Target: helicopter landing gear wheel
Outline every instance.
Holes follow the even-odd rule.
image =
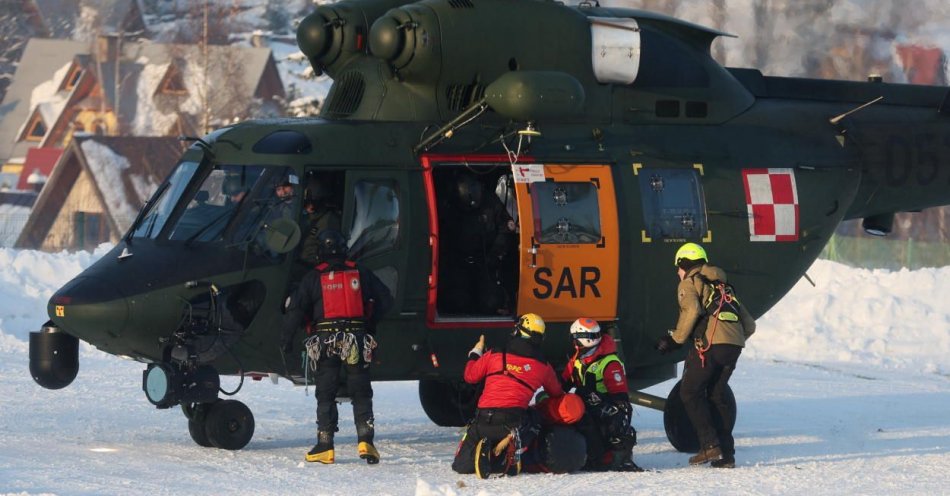
[[[224,400],[212,404],[205,418],[205,433],[210,444],[215,447],[228,450],[238,450],[247,445],[253,435],[255,426],[253,415],[248,407],[240,401],[234,400]]]
[[[699,443],[696,431],[691,422],[686,411],[685,406],[680,396],[681,381],[679,380],[670,392],[665,405],[663,419],[667,437],[672,446],[680,452],[695,453],[699,451]],[[727,384],[725,394],[725,400],[732,413],[731,418],[723,419],[716,408],[710,408],[714,426],[721,426],[727,423],[732,429],[736,421],[736,401],[732,389]]]
[[[188,426],[189,434],[196,444],[203,447],[214,447],[209,439],[206,430],[206,422],[208,411],[216,403],[182,403],[181,408],[185,416],[188,420]]]
[[[474,415],[477,401],[477,390],[473,387],[463,383],[452,383],[435,379],[420,379],[419,384],[419,395],[421,404],[426,415],[437,425],[447,427],[458,427],[465,426]]]

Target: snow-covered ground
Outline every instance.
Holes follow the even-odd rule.
[[[237,397],[253,410],[257,424],[254,439],[243,451],[233,452],[197,447],[188,436],[186,422],[179,410],[161,411],[150,406],[140,389],[142,365],[106,355],[84,344],[80,351],[80,375],[69,388],[52,392],[35,385],[28,375],[27,336],[43,322],[47,298],[60,285],[104,253],[101,247],[96,253],[56,254],[0,249],[0,494],[443,494],[448,495],[533,494],[946,494],[950,459],[950,307],[945,302],[950,289],[950,268],[892,272],[855,269],[820,260],[808,271],[817,288],[804,281],[763,318],[731,381],[740,406],[736,431],[738,468],[730,471],[686,466],[687,455],[676,452],[666,440],[660,412],[638,408],[634,421],[641,442],[634,451],[637,462],[651,471],[640,474],[529,475],[483,481],[451,472],[450,463],[459,435],[457,429],[433,427],[418,404],[415,382],[376,383],[377,444],[384,458],[378,466],[366,466],[355,455],[355,431],[345,420],[337,439],[337,465],[324,467],[302,462],[303,454],[314,443],[314,399],[288,383],[248,382]],[[664,397],[672,385],[669,381],[648,390]],[[340,417],[349,421],[349,408],[344,404]],[[236,380],[227,377],[224,386],[232,389]]]

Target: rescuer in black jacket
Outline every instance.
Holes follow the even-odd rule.
[[[315,373],[317,408],[318,442],[306,455],[306,461],[328,464],[334,463],[333,437],[338,428],[338,416],[336,397],[341,369],[345,366],[347,374],[347,388],[351,398],[358,439],[358,455],[372,465],[379,462],[379,454],[373,444],[374,424],[372,405],[372,391],[369,368],[376,342],[373,336],[378,321],[392,305],[392,297],[388,289],[375,274],[346,259],[347,242],[339,230],[328,229],[318,234],[318,252],[321,262],[305,276],[296,292],[290,299],[285,316],[282,336],[284,353],[292,349],[294,333],[309,320],[305,345],[309,370]]]

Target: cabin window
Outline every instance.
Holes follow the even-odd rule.
[[[260,183],[265,169],[261,167],[221,166],[211,170],[202,182],[200,186],[188,200],[186,207],[170,235],[170,239],[203,242],[209,242],[219,240],[239,209],[248,212],[239,226],[244,228],[244,234],[251,230],[250,224],[259,224],[259,219],[266,216],[266,211],[278,208],[277,202],[269,197],[274,195],[274,188],[268,188]]]
[[[390,180],[375,179],[358,181],[355,185],[354,195],[355,207],[349,242],[351,257],[356,258],[368,256],[388,250],[394,247],[398,239],[400,225],[399,220],[400,207],[396,181]]]
[[[600,242],[602,235],[601,230],[600,211],[597,193],[597,184],[593,182],[539,182],[530,184],[531,201],[535,204],[534,210],[536,218],[534,223],[535,237],[541,244],[588,244]]]
[[[198,163],[189,161],[185,161],[178,165],[165,184],[160,187],[158,194],[149,201],[144,208],[144,212],[132,235],[136,238],[156,238],[163,228],[179,199],[198,168]]]
[[[643,168],[638,171],[640,189],[647,237],[656,240],[701,240],[707,232],[707,223],[704,199],[697,169]]]

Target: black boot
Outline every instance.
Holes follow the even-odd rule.
[[[632,449],[620,449],[613,451],[613,455],[609,469],[610,471],[631,472],[642,472],[645,471],[632,460]]]
[[[306,461],[311,462],[316,462],[326,464],[333,464],[335,455],[333,441],[334,434],[330,431],[318,431],[318,443],[306,454]]]
[[[372,417],[363,422],[357,422],[356,428],[358,439],[358,454],[360,458],[365,460],[369,464],[378,464],[380,456],[373,443],[374,435],[374,423]]]
[[[721,459],[713,461],[710,464],[711,467],[716,468],[735,468],[735,460],[734,456],[730,455],[724,455]]]
[[[722,453],[720,447],[717,445],[708,445],[702,449],[695,455],[689,458],[689,464],[694,465],[703,464],[712,461],[722,459]]]

